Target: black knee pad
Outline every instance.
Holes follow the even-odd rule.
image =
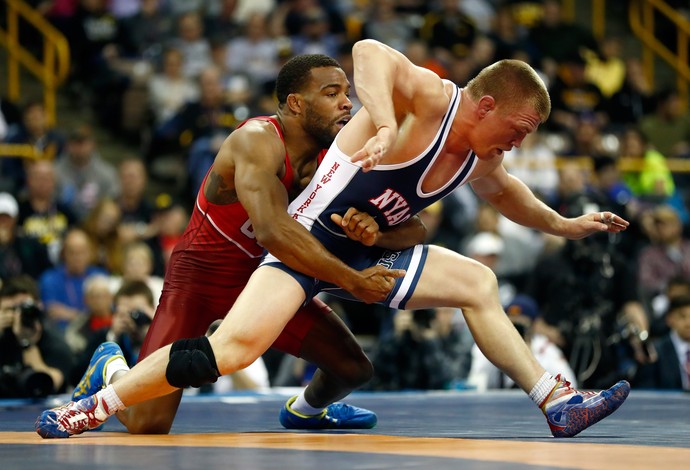
[[[202,336],[197,338],[183,339],[174,342],[171,347],[168,365],[166,369],[166,379],[170,385],[179,388],[184,388],[189,386],[198,387],[210,383],[215,383],[220,376],[213,351],[207,336]]]

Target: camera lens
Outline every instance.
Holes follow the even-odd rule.
[[[135,323],[139,327],[148,326],[151,322],[151,318],[144,312],[140,310],[133,310],[130,312],[130,316]]]
[[[20,390],[25,397],[32,398],[43,398],[53,393],[54,384],[52,378],[46,373],[42,372],[38,372],[32,369],[24,369],[17,378],[17,382]]]

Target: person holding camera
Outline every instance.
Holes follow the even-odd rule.
[[[658,356],[655,361],[643,365],[638,369],[633,382],[637,387],[644,388],[690,391],[690,295],[685,294],[672,298],[665,316],[665,320],[669,328],[669,332],[654,341],[654,346]]]
[[[107,349],[117,351],[117,359],[124,370],[128,369],[127,364],[135,364],[145,337],[155,312],[153,295],[146,282],[139,280],[132,280],[124,282],[115,295],[111,325],[103,328],[90,335],[88,343],[80,355],[71,375],[71,379],[74,384],[80,383],[80,374],[89,368],[89,363],[93,354],[101,354],[105,348],[99,347],[105,344]],[[118,371],[118,367],[109,367],[113,374]]]
[[[374,390],[425,390],[444,389],[448,387],[452,379],[449,368],[445,364],[445,357],[437,332],[431,327],[431,321],[435,314],[434,308],[423,310],[398,310],[393,319],[393,331],[389,334],[383,335],[379,342],[374,354],[373,361],[375,373],[370,387]]]
[[[32,398],[43,397],[64,391],[67,377],[72,365],[71,351],[59,333],[44,322],[45,315],[38,300],[39,296],[36,282],[28,274],[7,279],[0,289],[0,397]]]

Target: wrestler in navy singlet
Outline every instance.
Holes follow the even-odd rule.
[[[350,206],[373,215],[380,227],[385,228],[400,224],[443,197],[466,182],[476,163],[476,157],[472,151],[451,179],[443,186],[433,192],[427,193],[422,192],[422,183],[443,148],[460,101],[460,89],[456,86],[439,130],[433,140],[420,155],[404,163],[387,165],[379,164],[368,172],[362,172],[359,164],[351,163],[350,158],[339,149],[336,139],[327,153],[308,187],[291,203],[288,212],[308,229],[330,251],[352,267],[360,270],[378,264],[391,268],[408,270],[406,276],[397,280],[396,286],[383,304],[396,308],[404,308],[419,278],[426,256],[427,246],[421,245],[399,251],[391,251],[376,247],[367,247],[346,237],[341,228],[330,220],[331,213],[344,214]],[[324,290],[341,297],[352,298],[350,294],[334,286],[297,273],[281,263],[273,255],[268,255],[262,264],[269,264],[292,274],[305,290],[308,299]]]

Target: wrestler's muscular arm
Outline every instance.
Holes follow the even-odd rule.
[[[607,223],[601,220],[601,213],[586,214],[576,218],[565,218],[539,200],[523,182],[508,173],[500,163],[485,176],[479,178],[471,183],[473,189],[477,195],[488,202],[506,217],[521,225],[533,228],[550,234],[562,236],[571,239],[580,239],[598,232],[606,231],[615,233],[626,229],[629,223],[617,215],[607,212]]]
[[[420,217],[415,216],[400,224],[386,231],[380,231],[378,223],[368,213],[359,211],[351,207],[344,215],[336,214],[331,214],[331,220],[341,226],[348,237],[367,246],[376,246],[391,250],[401,250],[422,243],[426,240],[427,230]]]
[[[281,140],[272,132],[251,125],[234,132],[224,143],[220,152],[226,154],[217,161],[219,173],[225,173],[219,165],[228,164],[234,166],[234,184],[237,197],[249,215],[257,241],[265,248],[291,268],[303,273],[340,286],[366,302],[375,302],[384,299],[393,287],[395,279],[404,275],[404,271],[383,269],[380,265],[360,272],[351,268],[329,252],[300,224],[291,218],[287,212],[288,195],[278,176],[283,168],[285,151]]]
[[[354,81],[358,96],[370,118],[376,134],[372,137],[356,152],[352,156],[352,162],[362,161],[362,166],[365,172],[375,166],[393,145],[398,133],[398,126],[407,115],[411,114],[422,119],[431,116],[443,115],[447,108],[449,98],[445,94],[442,80],[432,71],[415,65],[401,53],[378,41],[368,39],[357,42],[353,47]],[[348,137],[349,130],[346,125],[344,137]],[[343,138],[339,142],[347,142],[349,138]]]

